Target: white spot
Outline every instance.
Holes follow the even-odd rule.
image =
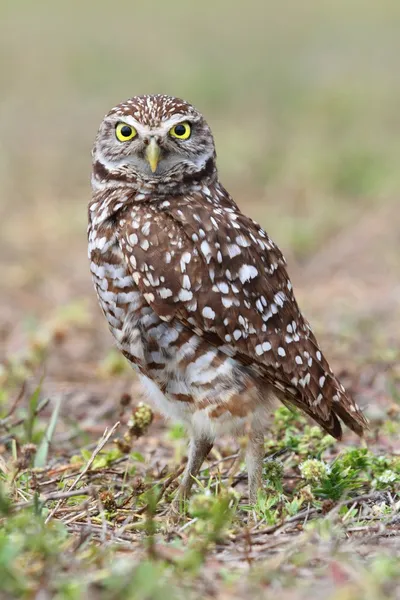
[[[235,331],[234,329],[233,336],[235,340],[241,339],[239,338],[242,336],[242,332],[240,330],[236,329]]]
[[[236,240],[235,240],[238,245],[242,247],[248,247],[251,245],[250,243],[244,236],[240,235],[236,237]]]
[[[190,279],[188,275],[185,275],[183,276],[182,287],[185,289],[189,290],[191,287],[191,283]]]
[[[272,313],[270,309],[268,312],[262,315],[262,318],[264,322],[268,321],[272,316]]]
[[[178,294],[178,297],[182,302],[189,301],[193,298],[193,293],[190,291],[185,289],[181,289]]]
[[[211,307],[205,306],[202,311],[202,315],[206,318],[210,319],[214,319],[215,315],[215,313]]]
[[[262,303],[260,299],[259,298],[256,302],[256,307],[258,310],[258,311],[262,313],[264,309]]]
[[[160,283],[160,281],[158,277],[149,272],[147,275],[147,277],[150,283],[153,287],[158,287]]]
[[[172,296],[172,292],[170,289],[166,288],[160,288],[158,291],[159,294],[162,299],[165,299]]]
[[[269,342],[265,342],[262,344],[262,348],[264,352],[268,352],[267,351],[271,350],[272,347],[270,343]]]
[[[227,284],[225,282],[221,282],[217,284],[217,286],[221,293],[227,294],[229,292],[229,288]]]
[[[207,264],[209,263],[212,257],[212,253],[211,248],[207,240],[204,240],[201,244],[201,250],[206,259]]]
[[[134,246],[138,243],[138,236],[134,233],[129,235],[129,238],[128,238],[131,245]]]
[[[227,247],[228,253],[230,258],[233,258],[241,254],[241,250],[239,246],[235,244],[229,244]]]
[[[225,308],[229,308],[233,305],[233,301],[231,298],[223,296],[221,299],[221,301],[223,305]]]
[[[147,251],[150,246],[149,241],[147,239],[140,241],[140,247],[145,251]]]
[[[318,349],[316,353],[316,357],[320,362],[322,358],[321,352]]]
[[[154,302],[155,298],[153,293],[144,293],[143,295],[146,301],[147,302],[149,303]]]
[[[181,265],[181,271],[185,273],[186,267],[185,265],[190,263],[192,256],[189,252],[184,252],[181,257],[180,261]]]
[[[214,229],[218,230],[218,224],[214,217],[211,216],[210,219],[211,222],[214,228]]]
[[[243,265],[239,270],[238,274],[241,282],[244,283],[251,280],[258,276],[258,271],[254,266],[250,265]]]
[[[319,385],[321,389],[324,385],[326,378],[325,376],[321,376],[319,379]]]
[[[279,291],[281,292],[276,293],[274,297],[274,299],[277,305],[281,307],[283,307],[284,302],[287,300],[286,296],[283,292]]]
[[[298,355],[295,357],[295,361],[298,365],[302,365],[303,363],[303,361],[300,355]]]
[[[149,221],[144,224],[141,229],[142,234],[146,236],[149,234],[150,230],[151,222]]]
[[[285,357],[286,355],[286,353],[283,347],[278,347],[278,351],[277,349],[278,355],[280,355],[281,357]]]
[[[310,373],[307,373],[304,378],[300,379],[299,381],[300,385],[304,388],[307,386],[310,381]]]
[[[187,310],[192,311],[190,312],[195,312],[197,309],[197,302],[198,301],[194,300],[193,301],[187,304],[186,306]]]

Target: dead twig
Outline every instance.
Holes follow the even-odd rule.
[[[93,487],[88,487],[77,490],[74,490],[66,492],[57,492],[51,493],[44,497],[39,497],[39,501],[44,504],[50,501],[57,500],[62,500],[81,495],[93,495],[94,489]],[[13,508],[18,509],[24,508],[34,505],[34,500],[26,502],[15,504]]]
[[[159,503],[163,496],[166,491],[171,484],[184,470],[186,465],[182,465],[176,469],[166,480],[160,489],[159,496],[158,494],[157,500],[157,504]],[[147,504],[136,511],[135,512],[139,515],[144,513],[147,509]]]
[[[83,470],[73,482],[70,487],[69,491],[73,490],[82,478],[90,469],[95,459],[98,454],[103,448],[119,426],[121,422],[116,422],[109,432],[107,427],[103,435],[85,466]],[[53,517],[62,503],[63,499],[60,499],[54,509],[50,513],[46,519],[47,524]]]

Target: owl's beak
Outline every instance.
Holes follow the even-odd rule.
[[[152,137],[146,149],[145,155],[150,167],[153,174],[156,170],[159,162],[160,156],[160,148],[155,139]]]

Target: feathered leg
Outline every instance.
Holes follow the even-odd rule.
[[[257,502],[257,494],[262,485],[262,477],[264,452],[264,436],[261,432],[250,431],[246,452],[246,460],[248,476],[249,503],[253,505]]]
[[[189,497],[192,486],[194,482],[194,479],[198,474],[203,463],[213,446],[213,441],[206,437],[200,437],[190,439],[188,460],[179,489],[171,505],[169,513],[172,518],[179,515],[179,510],[181,502]]]

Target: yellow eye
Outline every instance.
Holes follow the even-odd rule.
[[[117,124],[116,129],[116,136],[118,140],[122,142],[131,140],[132,139],[137,135],[135,128],[122,122],[121,122]]]
[[[189,123],[186,122],[178,124],[171,128],[170,132],[169,132],[172,137],[179,139],[186,140],[190,137],[191,133],[191,127]]]

